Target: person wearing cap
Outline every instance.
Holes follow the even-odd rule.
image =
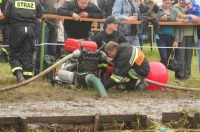
[[[123,33],[117,30],[118,29],[118,25],[119,21],[116,20],[114,16],[111,16],[107,17],[105,21],[104,30],[100,32],[99,32],[91,38],[91,40],[97,43],[98,48],[100,48],[102,46],[103,42],[108,43],[109,41],[113,41],[119,43],[119,44],[122,43],[127,42],[126,38]],[[103,77],[105,75],[107,66],[108,66],[108,63],[105,61],[101,61],[100,63],[99,61],[98,69],[101,71],[100,76],[100,77],[102,81],[104,80]]]
[[[196,42],[197,42],[197,27],[192,25],[189,25],[185,26],[178,26],[176,30],[175,36],[174,36],[178,42],[172,46],[177,47],[181,47],[177,49],[176,56],[179,56],[182,64],[182,70],[176,71],[175,72],[175,78],[178,83],[181,81],[186,80],[188,80],[191,76],[191,64],[193,52],[193,48],[191,47],[194,47]],[[198,17],[194,15],[190,14],[186,14],[185,11],[186,5],[186,1],[184,0],[178,0],[178,3],[174,5],[174,9],[177,11],[178,15],[178,17],[182,19],[186,19],[191,18],[194,23],[198,21]]]
[[[102,45],[103,40],[106,43],[110,42],[108,41],[113,41],[119,43],[119,44],[125,42],[127,42],[126,38],[122,32],[118,31],[118,25],[119,21],[116,20],[114,16],[108,16],[105,21],[105,23],[104,30],[100,32],[99,32],[91,38],[93,41],[97,43],[99,49]]]
[[[109,60],[113,63],[114,69],[114,71],[109,80],[107,80],[104,84],[105,89],[107,90],[113,86],[120,83],[124,83],[125,85],[125,91],[143,91],[148,85],[146,81],[143,79],[149,74],[150,70],[150,66],[149,63],[144,54],[139,48],[137,48],[134,46],[127,43],[123,43],[119,44],[115,42],[111,41],[104,47],[105,52],[109,55],[107,56],[113,59],[111,61],[111,59]]]

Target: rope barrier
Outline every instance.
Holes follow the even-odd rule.
[[[155,48],[153,49],[161,48],[165,48],[163,49],[170,48],[168,49],[173,48],[175,47],[165,47],[161,46],[163,47],[157,46],[136,46],[134,47],[141,48]],[[36,47],[44,45],[55,45],[55,46],[59,45],[63,46],[66,44],[62,43],[46,43],[42,44],[35,44]],[[176,47],[176,49],[195,49],[193,48],[197,49],[200,49],[200,47]],[[1,48],[8,47],[10,46],[8,45],[0,45]]]

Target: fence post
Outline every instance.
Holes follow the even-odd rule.
[[[26,117],[20,117],[19,127],[19,131],[22,132],[26,132],[28,122]]]
[[[45,32],[45,18],[42,18],[42,22],[41,33],[41,41],[40,54],[40,72],[44,71],[43,70],[44,60],[44,46]]]

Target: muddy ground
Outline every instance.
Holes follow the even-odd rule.
[[[107,91],[109,98],[103,99],[98,97],[97,92],[93,89],[72,89],[61,86],[52,87],[49,83],[38,82],[13,90],[0,93],[0,117],[9,117],[20,116],[24,117],[29,116],[47,116],[88,115],[103,114],[101,115],[110,114],[133,114],[137,113],[141,114],[146,115],[150,118],[159,121],[162,117],[162,112],[180,112],[184,110],[200,112],[200,92],[194,91],[190,91],[170,90],[172,89],[165,90],[149,91],[125,93],[114,90]]]

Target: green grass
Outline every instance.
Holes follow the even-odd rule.
[[[200,88],[199,78],[198,65],[198,61],[197,52],[196,55],[194,53],[192,60],[192,71],[191,78],[183,83],[184,84],[177,84],[175,81],[174,72],[170,71],[168,71],[168,75],[169,79],[168,80],[168,84],[175,85],[177,85],[187,87],[198,87]],[[13,76],[11,72],[10,65],[7,63],[0,63],[0,86],[1,88],[7,86],[14,84],[16,80],[14,76]],[[160,56],[157,48],[155,48],[151,49],[153,50],[151,52],[150,45],[148,44],[143,45],[145,46],[149,46],[149,48],[143,48],[143,51],[149,62],[150,61],[160,61]],[[157,45],[155,44],[153,44],[154,47]],[[39,81],[38,79],[38,83],[42,83]]]
[[[192,63],[192,69],[191,67],[192,71],[191,76],[189,80],[184,81],[184,83],[182,84],[177,84],[175,81],[175,79],[174,72],[173,72],[169,70],[168,73],[168,83],[172,85],[177,85],[187,87],[196,87],[200,88],[199,79],[199,74],[200,76],[198,69],[198,55],[197,50],[195,55],[195,52],[193,52]],[[149,46],[149,48],[143,48],[143,51],[149,62],[150,61],[158,61],[159,63],[160,59],[160,56],[157,48],[153,48],[151,52],[150,45],[151,44],[146,44],[143,46]],[[153,44],[153,47],[157,46],[155,45],[157,44]]]

